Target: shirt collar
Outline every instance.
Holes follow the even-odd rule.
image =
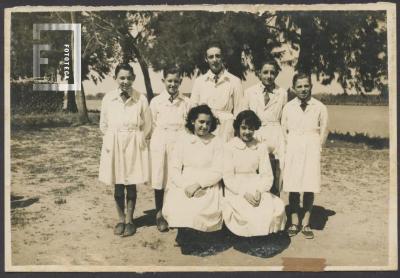
[[[254,150],[258,149],[258,145],[259,145],[257,140],[255,138],[249,145],[249,146],[238,137],[234,137],[232,140],[233,144],[234,147],[238,149],[243,150],[247,148]]]
[[[137,101],[139,97],[139,93],[135,90],[132,88],[128,91],[128,95],[132,98],[131,99],[136,102]],[[114,91],[114,93],[112,97],[112,100],[116,100],[120,99],[120,95],[122,91],[121,90],[119,87],[118,89]]]
[[[218,77],[219,76],[218,82],[222,80],[229,80],[229,76],[227,71],[224,69],[219,73]],[[215,74],[210,70],[208,70],[206,74],[206,80],[210,80],[214,82],[214,78]]]
[[[316,102],[314,98],[312,97],[307,101],[307,105],[314,105]],[[299,105],[301,104],[301,100],[297,97],[296,96],[296,100]]]
[[[262,94],[264,94],[264,90],[265,86],[264,85],[262,82],[259,82],[259,89]],[[275,87],[272,92],[274,95],[276,94],[280,87],[276,84],[275,83]]]
[[[166,102],[171,103],[169,99],[170,98],[170,94],[165,90],[160,94],[162,97],[163,101],[168,101]],[[176,103],[175,102],[183,100],[183,96],[178,92],[178,94],[174,99],[172,103]]]
[[[207,143],[208,145],[211,141],[215,136],[216,135],[210,134],[209,134],[207,138],[205,138],[201,139],[201,138],[193,134],[191,134],[190,141],[191,144],[196,144],[194,143],[200,142],[207,145]]]

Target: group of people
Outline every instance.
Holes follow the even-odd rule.
[[[101,154],[99,176],[100,181],[115,187],[114,196],[119,219],[114,229],[115,235],[130,236],[136,232],[133,216],[137,195],[136,184],[151,184],[154,190],[157,229],[163,233],[170,228],[182,228],[205,232],[219,231],[224,225],[235,235],[245,237],[261,236],[285,230],[286,220],[285,206],[280,196],[281,191],[289,192],[289,210],[290,224],[287,230],[289,236],[294,236],[300,232],[307,238],[314,238],[310,225],[310,216],[315,194],[320,191],[320,154],[327,135],[327,109],[322,103],[311,97],[312,84],[310,74],[298,73],[293,77],[292,89],[298,97],[288,102],[288,91],[279,87],[274,82],[281,68],[273,58],[261,61],[256,69],[260,82],[244,91],[240,79],[227,71],[224,66],[222,48],[214,43],[205,50],[205,60],[209,67],[209,71],[195,79],[190,99],[180,94],[179,89],[182,79],[181,71],[174,66],[163,70],[164,91],[152,99],[150,105],[144,95],[133,89],[132,85],[135,79],[133,68],[128,64],[119,64],[115,70],[115,78],[118,84],[117,89],[105,95],[102,102],[100,121],[100,128],[103,134],[103,144]],[[302,218],[300,199],[302,192],[304,214]]]

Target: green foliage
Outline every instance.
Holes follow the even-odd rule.
[[[316,73],[318,78],[322,78],[322,84],[329,84],[335,77],[335,73],[338,73],[338,81],[346,92],[346,88],[354,88],[360,93],[369,92],[374,88],[384,91],[387,87],[387,48],[386,15],[384,11],[315,11],[311,12],[286,11],[277,13],[276,25],[287,42],[291,43],[292,47],[300,51],[296,69],[302,71]]]
[[[205,62],[205,50],[208,45],[215,42],[222,46],[225,64],[228,70],[239,77],[244,78],[249,66],[247,59],[253,63],[259,60],[266,55],[271,55],[272,48],[279,45],[274,35],[267,29],[266,21],[271,15],[267,13],[260,15],[244,12],[220,12],[191,11],[187,12],[165,12],[154,15],[150,21],[148,26],[151,30],[151,39],[146,54],[154,69],[158,71],[169,65],[177,65],[181,67],[185,75],[192,76],[198,67],[202,73],[207,70],[207,66]]]

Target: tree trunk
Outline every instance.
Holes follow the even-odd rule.
[[[87,109],[85,96],[83,84],[81,82],[81,90],[77,91],[76,92],[76,100],[78,108],[79,116],[79,123],[82,124],[90,123],[90,120],[88,116],[88,112]]]
[[[296,69],[300,72],[305,72],[303,73],[311,74],[312,68],[311,69],[312,55],[312,51],[311,47],[312,41],[316,39],[313,37],[312,26],[312,19],[304,19],[300,27],[301,29],[301,34],[299,46],[300,49],[299,54],[298,61],[296,67]]]
[[[75,99],[75,91],[67,91],[67,104],[66,111],[72,113],[77,113],[78,111],[77,105]]]
[[[153,92],[149,73],[148,68],[148,66],[144,58],[141,54],[139,50],[136,46],[134,42],[134,38],[130,35],[129,34],[130,39],[130,43],[129,45],[138,61],[142,71],[144,78],[145,86],[146,88],[147,98],[150,104],[151,99],[155,96]]]
[[[81,124],[85,124],[90,122],[87,109],[84,91],[83,84],[82,82],[81,85],[81,90],[77,90],[75,93],[76,102],[78,110],[79,116],[79,123]],[[70,12],[71,19],[71,23],[75,23],[75,12]],[[74,49],[73,44],[74,46],[74,39],[72,34],[71,37],[71,50],[73,54]],[[73,60],[73,64],[77,62]],[[74,80],[75,84],[76,80]]]

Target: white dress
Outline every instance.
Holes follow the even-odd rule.
[[[124,103],[120,95],[120,89],[107,93],[102,100],[100,119],[100,128],[103,134],[103,143],[101,153],[99,172],[99,180],[106,184],[123,184],[127,185],[144,183],[149,180],[149,172],[148,149],[145,138],[151,132],[151,115],[146,97],[135,90],[131,90],[129,99]]]
[[[249,109],[255,112],[262,122],[262,126],[255,133],[255,137],[261,141],[266,143],[276,158],[280,160],[280,167],[284,159],[284,139],[283,130],[281,126],[281,119],[283,107],[287,102],[288,95],[285,89],[278,87],[274,89],[272,94],[269,94],[270,99],[266,106],[265,104],[264,97],[264,85],[260,82],[247,89],[245,93],[248,99]]]
[[[278,197],[268,192],[272,185],[273,177],[268,155],[267,145],[254,140],[249,147],[240,139],[235,137],[225,146],[224,153],[224,166],[223,179],[226,186],[223,216],[226,226],[236,235],[248,237],[266,235],[283,230],[286,222],[285,207],[283,201]],[[244,197],[246,192],[254,195],[257,190],[261,193],[261,200],[259,206],[255,207],[250,204]]]
[[[202,104],[207,104],[212,110],[215,115],[219,120],[220,124],[215,131],[214,134],[221,138],[225,142],[229,141],[233,136],[233,121],[237,114],[247,108],[247,101],[245,98],[243,89],[241,84],[241,80],[237,77],[225,70],[221,74],[217,83],[214,80],[214,75],[210,69],[207,73],[197,78],[194,83],[192,90],[190,99],[192,107]]]
[[[320,192],[321,180],[320,166],[321,148],[325,142],[327,135],[327,129],[328,115],[326,106],[312,97],[309,101],[304,112],[300,106],[301,102],[297,97],[284,106],[282,117],[282,125],[287,145],[286,144],[285,165],[283,171],[283,190],[286,192],[312,192],[316,193]]]
[[[167,185],[165,195],[164,204],[162,212],[170,227],[186,227],[208,232],[220,230],[222,226],[222,210],[221,206],[222,192],[220,182],[222,178],[223,158],[223,146],[221,140],[217,137],[210,134],[209,138],[204,141],[198,137],[192,134],[184,134],[178,140],[174,149],[172,163],[170,178]],[[187,186],[196,184],[197,182],[205,192],[204,196],[188,198],[184,191]]]
[[[153,131],[150,142],[151,178],[151,184],[154,189],[164,189],[168,179],[168,174],[171,161],[172,150],[177,139],[181,133],[185,132],[185,121],[189,106],[189,102],[188,98],[178,95],[171,104],[170,99],[169,101],[170,95],[165,91],[153,98],[150,104],[150,109],[152,113],[153,127]]]

